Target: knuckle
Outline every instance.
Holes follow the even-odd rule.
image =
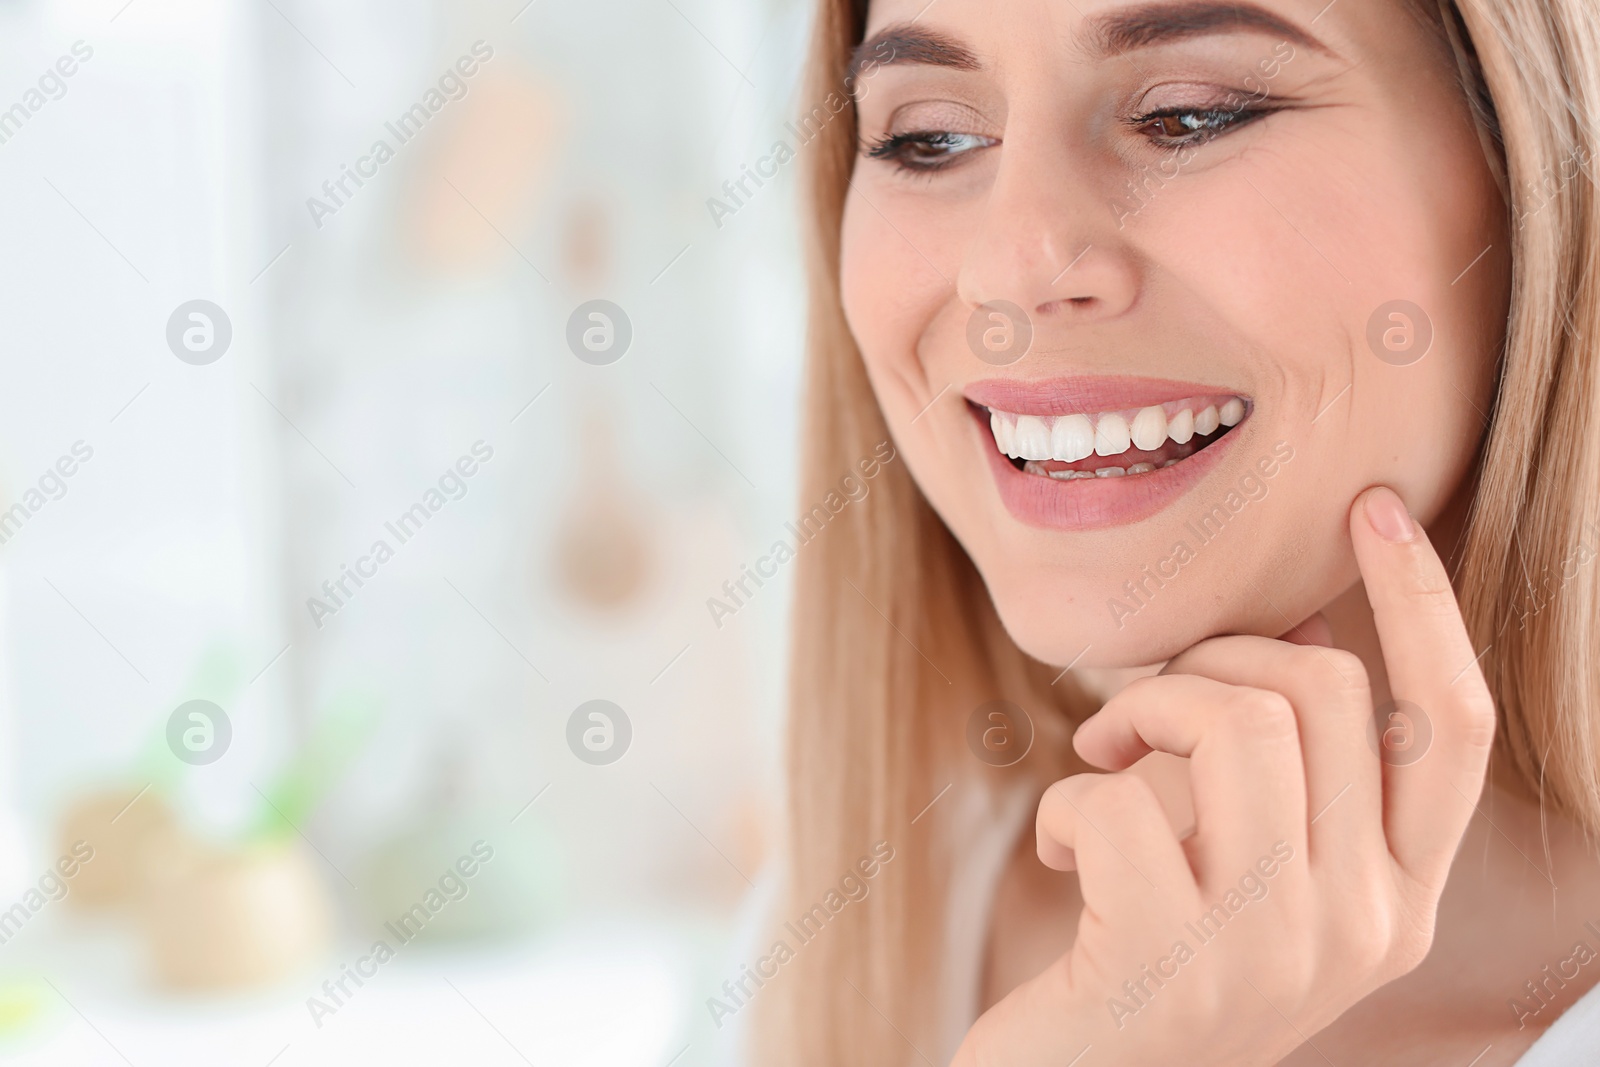
[[[1394,953],[1396,941],[1394,929],[1388,912],[1380,908],[1362,908],[1351,920],[1342,924],[1338,936],[1345,957],[1357,973],[1367,975],[1384,971]]]
[[[1155,796],[1149,785],[1142,779],[1135,775],[1124,773],[1105,774],[1085,800],[1097,811],[1107,813],[1132,814],[1157,805]]]
[[[1218,1023],[1228,1016],[1229,1001],[1219,984],[1211,981],[1195,982],[1184,997],[1173,1002],[1173,1032],[1184,1033],[1213,1033]]]
[[[1292,704],[1281,694],[1273,691],[1246,689],[1227,708],[1227,723],[1236,734],[1264,740],[1278,740],[1297,735],[1298,729]]]
[[[1157,695],[1171,684],[1169,676],[1156,675],[1137,678],[1125,685],[1107,702],[1106,707],[1130,705],[1144,701]]]
[[[1330,667],[1338,679],[1337,685],[1346,692],[1359,693],[1366,693],[1370,691],[1370,678],[1366,666],[1359,656],[1345,649],[1328,648],[1317,650],[1318,658],[1325,667]]]
[[[1382,933],[1382,941],[1368,947],[1370,951],[1382,949],[1376,968],[1384,982],[1391,981],[1412,971],[1423,962],[1431,950],[1435,931],[1437,898],[1425,892],[1419,896],[1403,890],[1398,897],[1391,894],[1383,904],[1369,910],[1379,920],[1371,924],[1374,928],[1373,941]]]
[[[1475,691],[1466,698],[1463,731],[1463,737],[1468,745],[1487,750],[1494,744],[1498,730],[1498,718],[1494,702],[1486,687],[1476,687]]]
[[[1053,831],[1072,821],[1074,817],[1073,810],[1082,794],[1093,786],[1092,780],[1102,775],[1091,772],[1060,779],[1046,789],[1036,810],[1036,827],[1042,831],[1049,830]]]
[[[1120,772],[1106,775],[1077,803],[1084,820],[1094,834],[1107,836],[1114,840],[1120,840],[1136,828],[1147,827],[1164,818],[1158,801],[1149,785],[1135,775]]]
[[[1459,608],[1455,593],[1447,575],[1442,568],[1422,555],[1414,557],[1410,569],[1409,596],[1416,610],[1429,616],[1446,617],[1459,614]]]
[[[1269,957],[1262,974],[1265,983],[1264,988],[1272,988],[1297,999],[1312,987],[1317,979],[1315,954],[1308,951],[1280,951]]]
[[[1431,951],[1434,933],[1434,925],[1430,914],[1427,922],[1402,924],[1392,938],[1389,959],[1391,966],[1390,979],[1409,973],[1421,964]]]

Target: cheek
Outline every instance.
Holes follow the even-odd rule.
[[[970,428],[941,411],[919,418],[931,401],[956,379],[946,351],[949,339],[941,316],[947,311],[949,287],[902,233],[910,223],[909,218],[884,218],[877,208],[893,211],[891,198],[874,196],[876,207],[852,193],[847,200],[841,233],[841,300],[847,323],[856,342],[876,398],[908,469],[936,507],[948,500],[951,485],[986,474],[982,469],[967,470]]]
[[[915,287],[907,284],[909,264],[906,256],[917,254],[874,208],[852,192],[847,199],[841,233],[841,297],[847,321],[869,367],[914,359],[918,338],[927,322]]]
[[[1298,472],[1347,499],[1378,480],[1397,487],[1424,521],[1437,512],[1468,470],[1490,407],[1497,352],[1503,335],[1508,285],[1503,217],[1472,128],[1445,120],[1428,127],[1378,121],[1364,111],[1360,121],[1331,119],[1302,135],[1276,135],[1269,150],[1252,151],[1231,167],[1200,175],[1136,220],[1147,251],[1166,269],[1152,274],[1189,308],[1194,327],[1231,337],[1268,387],[1273,434],[1287,438],[1307,459]]]
[[[959,343],[962,324],[944,318],[959,315],[954,289],[972,206],[940,204],[893,187],[890,183],[863,178],[860,183],[871,187],[870,194],[848,193],[842,220],[840,262],[842,304],[853,335],[869,364],[894,366],[904,374],[921,363],[929,364],[918,373],[939,371],[938,389],[955,372],[971,374],[949,342]]]

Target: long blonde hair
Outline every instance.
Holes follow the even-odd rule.
[[[1078,767],[1068,744],[1071,726],[1095,708],[1071,677],[1026,656],[1005,634],[977,571],[898,461],[884,464],[867,506],[848,510],[799,555],[790,691],[786,916],[802,914],[878,841],[894,848],[865,898],[840,912],[825,933],[801,947],[760,997],[757,1063],[841,1067],[939,1059],[946,889],[956,859],[926,807],[949,783],[984,788],[1021,778],[1038,791]],[[1600,99],[1600,33],[1585,0],[1442,0],[1430,14],[1450,46],[1507,201],[1513,270],[1502,370],[1481,458],[1477,489],[1455,570],[1463,611],[1502,714],[1496,757],[1499,778],[1600,834],[1600,646],[1600,582],[1589,562],[1600,540],[1600,208],[1588,167]],[[841,306],[839,261],[841,216],[856,151],[855,109],[848,104],[804,149],[810,303],[801,500],[817,501],[892,434],[875,399]],[[805,82],[807,102],[837,97],[864,31],[866,0],[820,0]],[[1038,734],[1028,758],[1006,770],[989,770],[962,750],[966,722],[974,707],[1001,697],[1029,710]]]

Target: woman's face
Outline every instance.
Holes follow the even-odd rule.
[[[1427,525],[1463,490],[1488,414],[1509,286],[1505,211],[1448,51],[1434,29],[1396,0],[1135,3],[1117,0],[874,0],[855,78],[861,140],[841,232],[844,309],[899,450],[923,491],[980,569],[1007,629],[1026,651],[1055,665],[1124,666],[1157,662],[1215,633],[1281,634],[1346,590],[1357,577],[1344,524],[1351,499],[1368,484],[1390,484]]]

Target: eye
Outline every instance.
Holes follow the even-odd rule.
[[[928,172],[940,170],[952,164],[964,154],[999,143],[996,139],[979,135],[958,133],[947,131],[913,131],[883,137],[867,148],[865,153],[869,158],[887,161],[905,171]]]
[[[1202,143],[1270,114],[1277,109],[1222,106],[1213,108],[1165,108],[1134,117],[1128,121],[1135,131],[1144,134],[1159,147],[1173,148]]]

